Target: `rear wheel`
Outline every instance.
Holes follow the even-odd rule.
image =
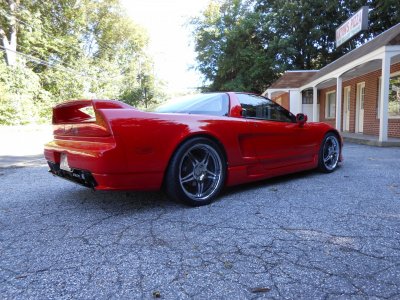
[[[319,152],[319,163],[318,168],[323,172],[328,173],[332,172],[337,168],[339,160],[340,152],[340,143],[336,134],[330,132],[330,133],[326,134],[325,136]]]
[[[195,206],[199,206],[211,203],[214,198],[218,195],[224,183],[226,175],[226,161],[218,145],[209,139],[199,137],[189,140],[182,144],[176,152],[171,160],[166,179],[166,190],[168,195],[175,200],[181,200],[190,205]]]

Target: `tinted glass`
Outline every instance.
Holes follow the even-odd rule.
[[[227,94],[223,93],[216,93],[212,94],[204,94],[192,95],[173,99],[157,107],[154,111],[162,113],[179,113],[200,114],[211,115],[224,116],[228,116],[229,106],[229,98]]]
[[[288,122],[296,122],[295,116],[284,108],[272,101],[266,98],[260,96],[245,94],[238,94],[237,95],[243,110],[244,110],[243,116],[247,118],[261,119],[273,121]]]

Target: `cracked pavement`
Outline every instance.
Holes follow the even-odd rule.
[[[214,204],[198,208],[192,208],[170,201],[162,192],[96,192],[49,175],[43,160],[28,167],[0,168],[0,293],[2,299],[220,299],[344,299],[400,299],[400,148],[379,148],[348,143],[344,149],[345,163],[335,172],[329,175],[311,171],[227,189]]]

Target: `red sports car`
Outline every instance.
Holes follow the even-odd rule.
[[[296,116],[271,100],[254,94],[227,92],[194,95],[161,105],[152,112],[141,111],[119,101],[107,100],[80,100],[67,102],[54,107],[53,112],[54,140],[45,145],[44,153],[53,174],[97,190],[151,190],[163,188],[171,198],[182,200],[188,204],[197,206],[210,203],[219,193],[224,186],[231,186],[304,170],[317,168],[323,172],[333,172],[341,159],[342,139],[339,133],[329,125],[324,123],[307,123],[307,116],[300,114]]]

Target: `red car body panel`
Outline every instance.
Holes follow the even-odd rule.
[[[241,106],[235,93],[229,93],[229,116],[218,116],[187,114],[142,112],[118,101],[104,100],[85,100],[73,101],[58,105],[53,110],[54,140],[45,145],[44,155],[50,164],[60,164],[62,155],[66,156],[70,169],[89,171],[96,181],[95,190],[151,190],[160,189],[171,158],[179,146],[186,140],[196,136],[206,136],[218,143],[226,156],[227,166],[227,177],[225,185],[230,186],[317,167],[319,149],[325,134],[330,131],[337,132],[330,125],[322,123],[288,123],[241,118]],[[86,114],[81,114],[80,109],[89,106],[94,108],[96,120],[88,119]]]

